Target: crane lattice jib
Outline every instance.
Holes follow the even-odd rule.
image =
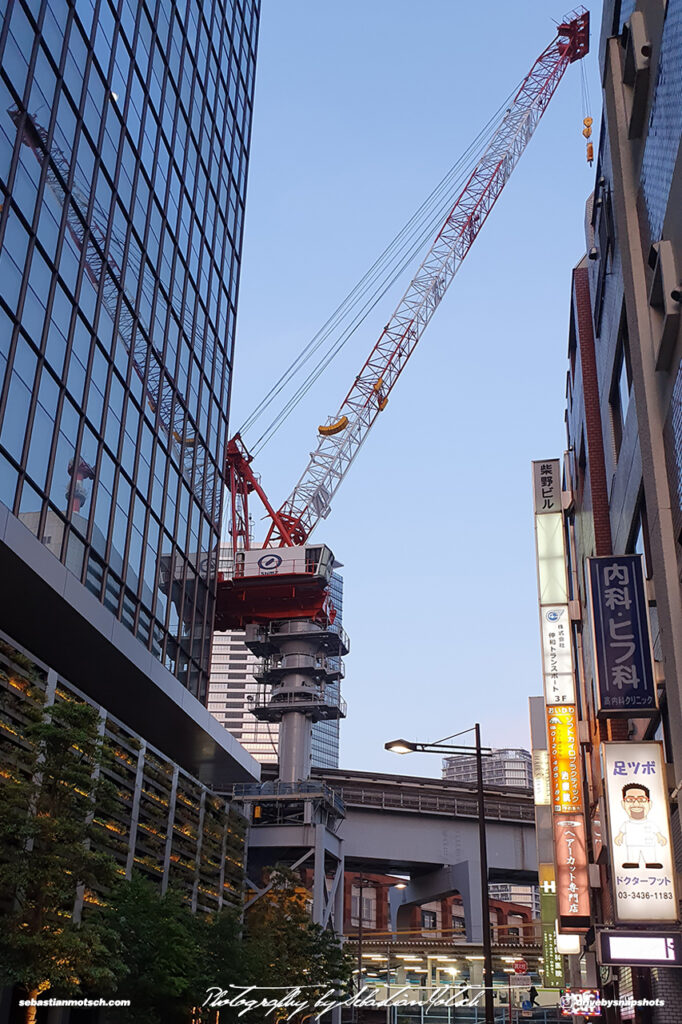
[[[589,15],[582,7],[566,18],[553,42],[543,51],[527,75],[483,155],[465,185],[431,247],[342,404],[336,416],[329,419],[331,424],[345,424],[337,432],[321,436],[305,471],[277,514],[296,544],[305,542],[319,520],[329,514],[331,500],[381,411],[385,408],[391,391],[534,132],[569,63],[583,57],[588,51]],[[291,544],[274,521],[265,545]]]

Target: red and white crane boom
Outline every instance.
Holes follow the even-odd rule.
[[[335,415],[320,430],[319,442],[294,490],[277,512],[266,504],[271,523],[264,547],[303,545],[320,519],[329,515],[331,501],[381,411],[401,373],[532,136],[568,65],[587,54],[589,43],[589,13],[581,7],[559,24],[556,36],[533,64],[485,151],[459,195],[418,270]],[[248,533],[241,508],[237,512],[234,505],[246,498],[246,490],[254,489],[250,460],[237,436],[228,449],[228,472],[233,502],[233,544],[240,534],[248,548]],[[246,476],[240,491],[237,478]]]

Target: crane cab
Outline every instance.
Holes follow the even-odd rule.
[[[233,579],[256,577],[261,578],[303,575],[318,578],[326,584],[329,580],[336,563],[332,552],[327,546],[318,544],[276,548],[244,550],[236,552],[233,568]]]
[[[219,574],[215,628],[219,631],[227,629],[243,629],[250,623],[269,622],[280,619],[310,619],[317,622],[333,621],[335,613],[329,599],[329,584],[333,570],[339,566],[329,548],[325,545],[309,544],[298,546],[237,551],[234,559],[225,572]]]

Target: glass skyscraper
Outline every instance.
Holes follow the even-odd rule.
[[[193,695],[206,702],[223,486],[223,472],[259,12],[256,0],[6,0],[0,6],[0,501]]]

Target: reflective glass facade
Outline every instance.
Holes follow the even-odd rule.
[[[339,753],[340,719],[314,723],[312,731],[312,766],[322,768],[339,768]],[[343,624],[343,579],[336,571],[331,577],[329,590],[332,603],[336,611],[336,616],[334,620],[334,629],[341,629]],[[341,683],[338,681],[327,686],[328,692],[335,700],[339,700]],[[330,659],[336,668],[341,663],[342,659]]]
[[[663,236],[663,225],[682,132],[682,63],[679,58],[682,47],[682,0],[669,0],[663,32],[657,82],[650,115],[648,131],[642,163],[641,177],[643,193],[647,210],[651,241],[657,241]]]
[[[226,433],[258,24],[258,0],[40,0],[4,0],[0,14],[0,499],[192,693],[205,702],[223,486],[222,456]]]

